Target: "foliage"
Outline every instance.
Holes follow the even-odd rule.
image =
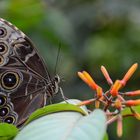
[[[18,140],[31,139],[34,137],[36,140],[48,138],[48,139],[53,140],[66,139],[64,140],[77,139],[84,140],[84,139],[88,140],[92,140],[93,138],[97,140],[102,140],[103,136],[105,135],[105,140],[106,138],[107,140],[107,134],[106,136],[105,134],[106,130],[106,117],[104,113],[100,110],[95,110],[95,111],[88,114],[86,107],[79,107],[75,104],[82,102],[78,100],[67,100],[67,103],[64,103],[49,105],[43,108],[36,110],[29,118],[25,124],[21,129],[20,127],[20,131],[13,125],[5,123],[0,123],[0,139],[3,140]]]
[[[20,132],[14,140],[19,140],[32,139],[34,136],[34,140],[46,139],[46,138],[50,140],[75,140],[93,140],[91,139],[98,140],[102,140],[105,134],[106,130],[106,118],[104,113],[100,110],[96,110],[88,115],[84,116],[80,113],[75,111],[75,109],[74,108],[74,112],[69,110],[61,112],[62,111],[57,112],[58,107],[56,107],[55,113],[52,113],[45,116],[37,119],[30,123],[20,131]],[[107,139],[107,136],[104,138]],[[51,105],[50,108],[52,107],[53,108]],[[62,108],[65,106],[61,107]]]
[[[16,136],[19,131],[15,126],[10,124],[4,123],[0,123],[0,140],[11,140]]]
[[[26,123],[27,124],[36,119],[40,117],[44,116],[48,114],[56,113],[57,112],[72,111],[74,112],[75,111],[80,113],[84,115],[86,115],[86,113],[80,108],[74,105],[68,103],[64,103],[62,104],[55,104],[43,107],[44,108],[39,109],[32,114],[29,118]]]
[[[78,70],[84,69],[91,73],[94,72],[94,77],[102,84],[103,79],[101,75],[98,70],[100,65],[105,65],[111,74],[113,78],[120,77],[123,73],[132,63],[136,62],[140,63],[139,51],[140,53],[140,38],[139,40],[140,33],[139,18],[140,2],[136,0],[130,1],[132,0],[116,0],[118,1],[110,0],[103,1],[95,0],[75,0],[73,1],[67,0],[7,0],[0,0],[0,9],[1,17],[13,23],[17,26],[31,38],[46,62],[50,73],[53,74],[58,50],[59,43],[61,43],[61,51],[59,59],[57,68],[57,72],[60,76],[65,78],[65,82],[62,86],[64,90],[64,94],[70,98],[87,99],[93,97],[93,91],[89,90],[86,86],[83,86],[81,81],[78,79],[76,74]],[[126,124],[126,130],[124,136],[128,135],[127,138],[122,137],[122,139],[132,139],[135,135],[135,140],[139,139],[139,131],[134,131],[134,134],[132,129],[139,130],[139,127],[135,121],[133,120],[136,124],[133,126],[129,127],[131,122]],[[140,75],[138,71],[135,77],[129,82],[125,90],[131,90],[135,89],[139,87],[140,79]],[[110,138],[115,139],[111,128],[109,131],[110,133]],[[107,89],[108,85],[103,88]],[[90,94],[83,94],[88,93]]]

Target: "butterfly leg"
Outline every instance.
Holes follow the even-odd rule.
[[[65,97],[63,91],[61,87],[59,87],[60,93],[62,97],[62,100],[63,98],[65,102],[68,103],[67,101],[68,99],[69,98]]]

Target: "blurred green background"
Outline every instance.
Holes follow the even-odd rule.
[[[1,17],[11,22],[15,25],[31,38],[40,53],[43,57],[49,70],[53,78],[58,54],[58,49],[61,43],[61,48],[56,71],[62,79],[61,86],[63,89],[65,96],[69,98],[86,99],[92,98],[94,93],[78,78],[77,73],[78,71],[85,70],[89,72],[100,85],[105,89],[109,88],[100,71],[100,65],[105,65],[114,81],[117,78],[121,79],[124,74],[131,65],[136,62],[140,63],[140,0],[105,0],[107,1],[99,0],[0,0],[0,17]],[[131,118],[124,119],[124,133],[122,138],[118,138],[116,135],[116,122],[108,127],[108,132],[110,140],[118,140],[116,139],[125,140],[140,140],[140,123],[138,120]],[[124,90],[128,91],[140,88],[140,69],[138,69],[133,78],[128,83],[128,84]]]

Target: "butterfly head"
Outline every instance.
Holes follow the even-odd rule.
[[[59,87],[60,79],[59,75],[56,75],[54,78],[55,90],[54,94],[55,93],[56,95],[59,91]]]

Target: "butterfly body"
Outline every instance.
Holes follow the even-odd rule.
[[[51,97],[58,92],[58,87],[59,77],[57,77],[53,79],[50,78],[50,76],[42,59],[38,54],[33,44],[27,36],[16,27],[3,19],[0,19],[0,121],[14,124],[18,126],[22,124],[29,116],[32,112],[41,107],[45,105],[47,97]]]

